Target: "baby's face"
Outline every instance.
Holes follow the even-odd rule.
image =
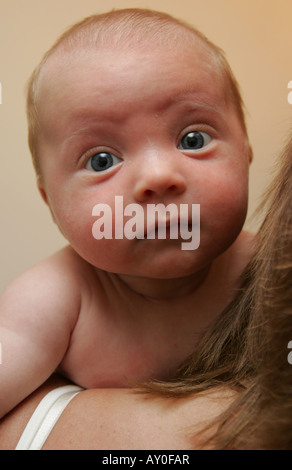
[[[150,277],[180,277],[200,270],[231,245],[240,232],[246,216],[248,185],[249,147],[234,105],[228,95],[225,82],[205,49],[186,46],[175,54],[169,50],[130,51],[107,51],[103,53],[90,51],[84,56],[80,53],[68,64],[53,60],[47,66],[47,78],[43,81],[39,106],[42,131],[40,138],[41,168],[43,176],[42,189],[57,224],[74,249],[92,265],[111,272]],[[181,250],[181,239],[129,239],[124,236],[120,239],[95,239],[91,231],[96,218],[92,214],[93,207],[100,202],[112,208],[113,219],[122,215],[115,213],[115,196],[123,196],[123,205],[138,204],[146,211],[147,204],[184,205],[200,204],[200,247],[195,250]]]

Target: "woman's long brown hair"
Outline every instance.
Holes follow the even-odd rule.
[[[170,382],[153,382],[147,385],[149,391],[173,397],[185,396],[212,389],[216,386],[227,386],[238,390],[238,396],[231,405],[217,420],[217,431],[211,440],[213,449],[292,449],[292,365],[288,360],[289,349],[288,345],[292,338],[292,137],[287,144],[278,162],[277,174],[266,194],[260,209],[266,209],[266,215],[257,237],[257,247],[255,255],[244,272],[242,286],[236,298],[213,324],[200,343],[194,354],[184,362]]]

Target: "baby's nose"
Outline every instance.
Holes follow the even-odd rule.
[[[167,198],[171,199],[171,198],[184,192],[186,188],[186,182],[184,176],[175,166],[166,160],[160,160],[156,159],[152,161],[140,168],[139,174],[137,176],[136,183],[134,187],[134,195],[136,200],[140,203],[151,200]]]

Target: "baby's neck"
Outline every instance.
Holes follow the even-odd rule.
[[[151,301],[161,301],[186,296],[197,290],[200,285],[204,282],[208,275],[210,267],[209,265],[199,272],[194,273],[190,275],[178,278],[167,279],[147,278],[124,275],[116,275],[126,286],[139,295]]]

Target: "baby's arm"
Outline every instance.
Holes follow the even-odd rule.
[[[70,336],[77,319],[80,303],[76,289],[73,288],[70,276],[66,276],[58,264],[51,261],[46,261],[34,267],[19,277],[5,290],[0,299],[0,339],[2,354],[2,358],[0,366],[0,418],[31,393],[51,375],[63,358],[69,345]]]

